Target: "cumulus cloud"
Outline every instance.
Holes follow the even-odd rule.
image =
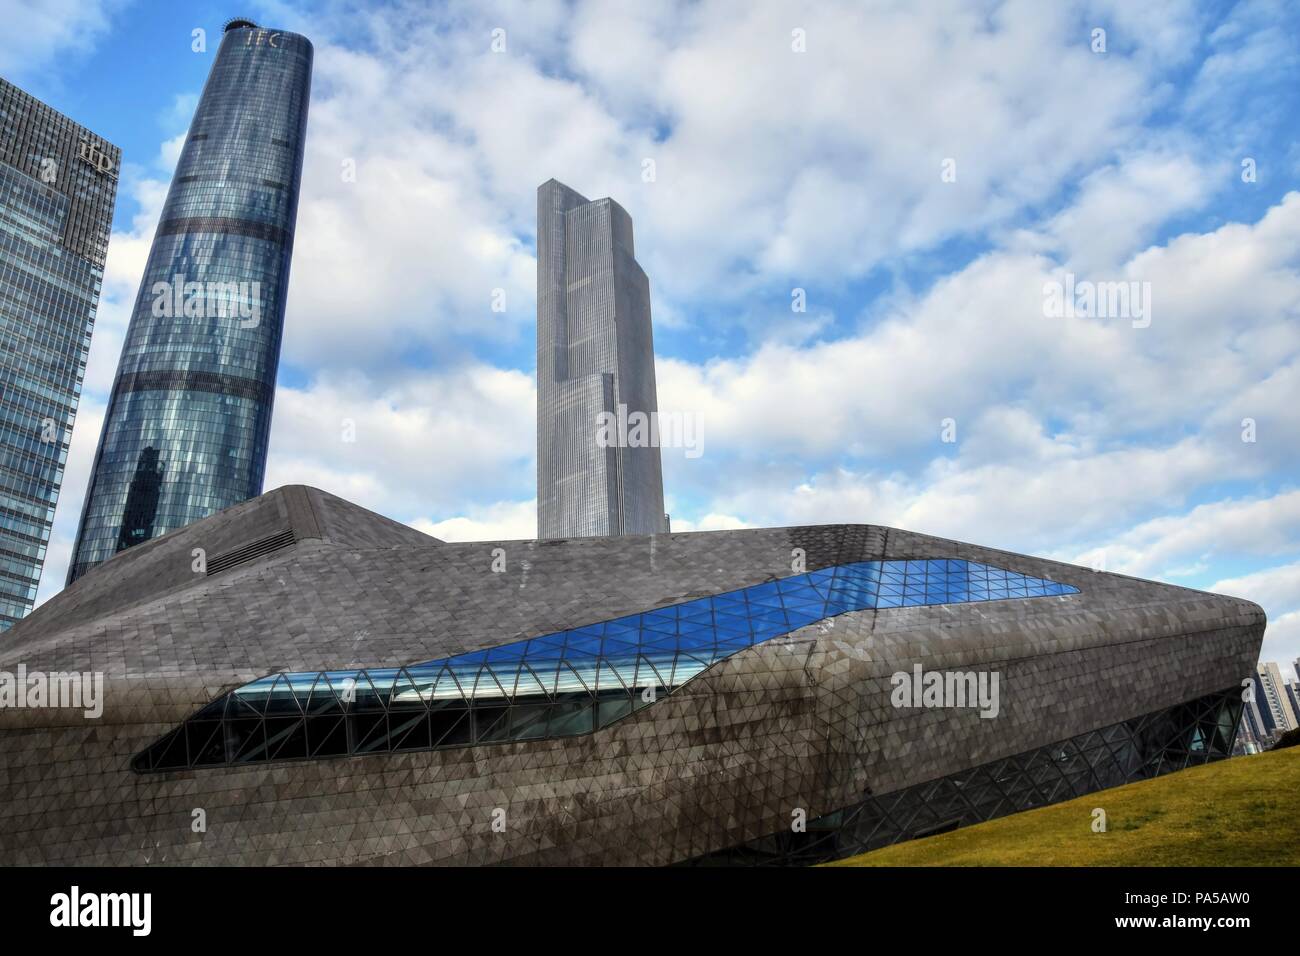
[[[536,499],[519,502],[510,501],[493,503],[484,507],[475,507],[469,514],[456,516],[437,521],[423,518],[410,522],[413,527],[446,541],[496,541],[530,539],[535,538],[537,532]]]
[[[1292,562],[1242,576],[1223,579],[1213,585],[1212,590],[1248,598],[1275,612],[1300,610],[1300,562]]]
[[[1280,662],[1285,674],[1289,666],[1300,660],[1300,562],[1291,562],[1240,576],[1217,581],[1209,588],[1214,591],[1247,598],[1263,606],[1269,618],[1260,659]]]
[[[376,383],[359,374],[323,374],[305,388],[280,387],[277,392],[266,488],[295,483],[317,486],[400,520],[448,518],[488,496],[529,496],[535,484],[535,391],[530,375],[472,364],[443,373],[414,370]]]
[[[0,72],[14,78],[49,65],[58,57],[87,52],[106,34],[114,17],[125,4],[127,0],[44,0],[39,4],[24,3],[19,0],[0,0],[0,21],[7,25],[0,35]]]
[[[38,605],[63,588],[67,573],[82,505],[106,408],[104,403],[92,397],[82,397],[73,431],[59,499],[37,596]]]
[[[1228,224],[1209,234],[1186,235],[1140,253],[1125,266],[1129,274],[1147,277],[1155,288],[1151,327],[1137,328],[1126,318],[1045,317],[1043,287],[1060,275],[1047,258],[1025,254],[992,253],[942,280],[921,297],[903,302],[859,335],[798,346],[772,340],[748,356],[704,362],[660,361],[660,394],[665,405],[695,410],[705,423],[713,446],[761,457],[841,453],[896,462],[937,452],[942,420],[954,418],[959,439],[970,438],[976,455],[1048,420],[1065,424],[1063,441],[1079,441],[1099,452],[1108,442],[1170,433],[1191,423],[1205,431],[1201,441],[1225,457],[1225,470],[1243,475],[1263,466],[1254,460],[1282,453],[1299,437],[1294,403],[1286,399],[1300,349],[1300,244],[1300,194],[1290,194],[1255,224]],[[1241,442],[1241,418],[1250,414],[1261,424],[1263,450]]]
[[[1276,495],[1251,499],[1226,499],[1198,505],[1185,512],[1168,514],[1142,522],[1104,543],[1107,568],[1137,575],[1169,576],[1169,570],[1191,561],[1202,563],[1210,560],[1242,555],[1273,560],[1293,553],[1300,538],[1300,492],[1290,491]]]
[[[633,213],[646,269],[672,305],[723,299],[739,303],[756,288],[792,281],[840,284],[866,274],[885,259],[1004,223],[1029,206],[1046,200],[1132,138],[1153,102],[1144,36],[1161,45],[1165,31],[1133,32],[1129,56],[1099,59],[1067,6],[1012,3],[990,16],[965,4],[868,8],[852,3],[793,5],[714,2],[694,5],[513,4],[392,5],[363,14],[336,4],[311,12],[280,4],[277,13],[313,37],[317,50],[311,122],[285,351],[288,361],[310,367],[344,361],[377,365],[399,353],[517,340],[531,322],[535,186],[554,175],[593,197],[612,194]],[[1130,190],[1165,174],[1185,175],[1187,196],[1164,188],[1166,202],[1192,203],[1201,189],[1194,166],[1176,157],[1127,166]],[[502,314],[488,309],[494,289],[505,290],[510,307]],[[956,183],[939,176],[945,159],[957,162]],[[792,31],[804,31],[806,52],[792,50]]]
[[[1157,228],[1175,214],[1200,206],[1211,194],[1210,172],[1183,153],[1142,152],[1087,174],[1080,185],[1075,201],[1050,220],[1045,228],[1065,267],[1093,279],[1119,278],[1118,271],[1131,255],[1141,249]]]
[[[682,532],[736,530],[754,527],[754,525],[732,515],[711,513],[705,515],[697,521],[692,521],[685,519],[672,519],[672,533]]]
[[[1291,611],[1270,620],[1261,650],[1261,660],[1278,662],[1285,680],[1289,669],[1300,681],[1300,673],[1295,662],[1300,661],[1300,611]]]

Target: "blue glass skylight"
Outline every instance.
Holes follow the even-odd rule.
[[[135,769],[148,771],[265,760],[310,759],[347,754],[405,751],[591,733],[672,692],[713,664],[747,648],[814,623],[852,611],[1057,596],[1079,592],[1075,587],[963,560],[925,559],[844,564],[585,626],[399,668],[374,668],[273,674],[236,689],[213,702],[136,758]]]

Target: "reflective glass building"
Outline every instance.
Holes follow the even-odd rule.
[[[540,539],[652,533],[669,530],[664,512],[660,449],[656,447],[600,446],[597,429],[602,413],[623,420],[635,413],[658,413],[648,279],[634,258],[633,221],[619,204],[608,198],[592,201],[553,179],[539,187],[537,240],[538,514]]]
[[[120,166],[120,149],[0,78],[0,632],[8,629],[31,609],[37,590],[79,400],[104,267]]]
[[[91,477],[68,577],[69,583],[118,552],[262,493],[303,158],[313,52],[306,38],[237,20],[228,23],[173,177],[130,322]]]

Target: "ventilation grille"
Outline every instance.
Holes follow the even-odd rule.
[[[212,576],[295,544],[293,528],[287,528],[282,531],[252,542],[229,552],[214,557],[207,563],[207,575]]]

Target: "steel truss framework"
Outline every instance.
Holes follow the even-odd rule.
[[[348,755],[430,750],[517,740],[533,740],[591,734],[673,692],[712,665],[744,649],[830,617],[865,609],[1050,597],[1078,593],[1076,587],[964,560],[929,559],[859,562],[839,565],[582,627],[406,667],[272,674],[221,696],[137,756],[131,766],[140,773],[253,762],[316,759]]]
[[[935,834],[1224,758],[1230,755],[1242,711],[1241,688],[1233,688],[1089,732],[1044,747],[884,795],[865,795],[861,802],[807,822],[806,833],[780,832],[692,860],[685,865],[801,865],[827,862],[904,841]]]

